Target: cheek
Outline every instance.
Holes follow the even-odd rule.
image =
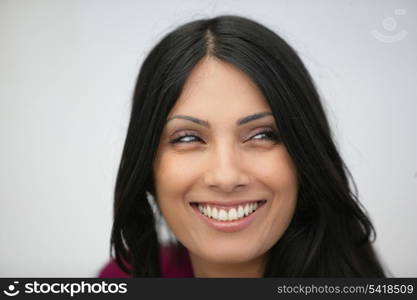
[[[297,190],[297,174],[295,166],[286,149],[282,147],[263,155],[253,156],[251,157],[252,163],[251,162],[253,172],[257,174],[256,177],[274,192],[282,193],[288,191],[292,191]]]
[[[197,176],[195,164],[198,160],[189,159],[190,157],[186,155],[177,155],[167,152],[157,158],[157,162],[154,167],[156,195],[160,201],[160,205],[165,205],[168,199],[177,199],[185,193],[191,186]],[[171,203],[174,201],[168,201]]]
[[[273,196],[270,208],[266,217],[262,225],[262,229],[259,238],[265,241],[268,247],[272,247],[275,242],[279,239],[286,230],[294,215],[297,199],[298,189],[297,172],[295,166],[286,150],[280,148],[275,151],[263,156],[259,156],[256,161],[256,173],[260,181],[264,186]]]

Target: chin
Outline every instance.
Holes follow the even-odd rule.
[[[244,263],[252,260],[257,258],[263,254],[263,253],[255,250],[248,247],[247,242],[244,247],[236,244],[232,245],[220,245],[212,244],[211,246],[204,249],[200,256],[204,257],[204,258],[213,263],[224,264]]]

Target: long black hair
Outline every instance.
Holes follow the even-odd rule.
[[[371,245],[376,234],[373,227],[356,197],[356,189],[349,173],[333,141],[331,131],[319,96],[310,75],[294,49],[275,33],[257,22],[241,17],[228,15],[194,21],[181,26],[168,34],[153,48],[142,65],[134,92],[130,120],[115,187],[114,210],[114,220],[111,238],[111,248],[117,263],[125,271],[137,277],[147,276],[160,277],[159,248],[155,214],[147,198],[146,191],[155,194],[152,167],[161,134],[169,112],[179,97],[185,81],[196,64],[205,56],[211,56],[233,65],[245,73],[255,82],[269,104],[278,127],[281,138],[297,168],[299,188],[296,212],[286,232],[269,251],[264,277],[385,277],[384,271]]]

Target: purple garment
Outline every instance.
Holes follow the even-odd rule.
[[[176,253],[176,249],[173,247],[160,247],[160,255],[161,277],[166,278],[194,277],[193,271],[188,252],[184,252]],[[133,277],[126,273],[118,267],[115,261],[116,260],[112,260],[103,267],[99,274],[98,278],[128,278]]]

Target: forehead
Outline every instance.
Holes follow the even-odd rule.
[[[213,121],[227,119],[238,119],[245,115],[266,111],[270,111],[269,105],[256,85],[247,75],[232,65],[211,57],[206,57],[201,60],[192,71],[185,84],[180,96],[168,117],[178,114],[191,114],[195,117],[199,117]]]

